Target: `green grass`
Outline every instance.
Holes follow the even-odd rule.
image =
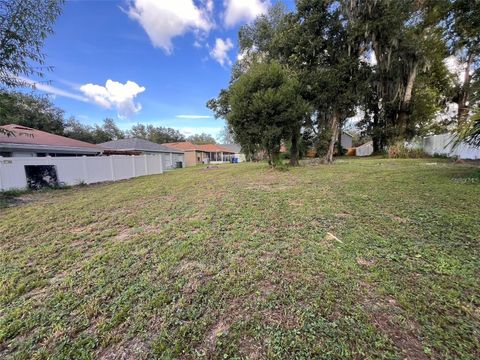
[[[217,169],[192,168],[115,183],[69,189],[32,195],[32,202],[0,210],[0,358],[31,359],[220,358],[429,359],[478,359],[480,355],[480,182],[479,170],[471,165],[436,160],[344,159],[331,166],[307,166],[284,172],[272,171],[264,164],[225,165]]]

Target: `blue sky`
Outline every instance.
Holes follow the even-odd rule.
[[[227,86],[230,76],[230,69],[238,54],[237,35],[239,27],[267,9],[273,2],[265,0],[121,0],[103,1],[67,1],[62,14],[55,23],[55,33],[47,39],[44,50],[47,56],[46,63],[54,69],[44,77],[50,82],[37,84],[37,91],[52,94],[55,104],[85,124],[101,123],[105,117],[113,117],[121,128],[128,129],[136,122],[176,128],[187,135],[204,131],[215,136],[225,123],[221,120],[215,120],[205,105],[207,100],[217,95],[220,89]],[[293,8],[293,0],[286,4]]]

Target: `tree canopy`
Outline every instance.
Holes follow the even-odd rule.
[[[54,22],[60,13],[64,0],[0,0],[0,85],[11,87],[23,85],[28,85],[28,83],[23,77],[28,77],[32,75],[39,77],[44,76],[45,66],[45,56],[42,51],[45,38],[53,32],[53,26]]]
[[[296,10],[288,12],[281,3],[239,30],[240,57],[233,67],[229,87],[221,90],[218,97],[209,101],[206,106],[214,110],[217,117],[227,120],[235,138],[252,152],[260,150],[272,151],[273,147],[265,142],[272,136],[274,143],[287,142],[285,134],[287,124],[271,119],[268,137],[260,124],[266,124],[265,115],[255,106],[261,97],[253,98],[249,91],[238,90],[251,86],[245,79],[250,79],[265,64],[277,64],[287,71],[292,78],[297,80],[296,93],[298,101],[307,103],[312,113],[300,122],[298,133],[302,134],[303,143],[315,146],[326,162],[330,162],[342,128],[353,115],[363,112],[364,117],[357,125],[361,131],[360,138],[373,140],[374,150],[378,152],[400,140],[409,140],[414,137],[449,131],[456,126],[461,126],[478,107],[480,39],[480,2],[469,0],[379,1],[375,0],[296,0]],[[458,104],[458,116],[440,121],[439,116],[452,101]],[[448,56],[455,56],[463,73],[459,80],[447,66]],[[270,87],[271,73],[263,71],[255,83]],[[273,102],[263,101],[264,111],[274,113]]]

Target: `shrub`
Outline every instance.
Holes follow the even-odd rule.
[[[422,150],[424,149],[416,148],[410,148],[406,147],[403,143],[399,142],[392,145],[388,148],[388,157],[391,158],[421,158],[428,157],[428,155]]]

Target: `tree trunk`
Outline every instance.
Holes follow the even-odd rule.
[[[468,56],[466,67],[464,74],[464,82],[462,87],[460,91],[458,103],[458,113],[457,117],[458,121],[458,125],[461,125],[465,121],[467,117],[469,112],[469,108],[468,101],[470,94],[470,87],[471,79],[470,70],[473,59],[472,52]]]
[[[280,164],[280,152],[276,150],[275,150],[271,152],[271,166],[275,167]]]
[[[379,127],[379,109],[378,102],[377,102],[373,110],[373,127],[372,134],[373,152],[374,154],[378,154],[380,152],[381,148],[380,130]]]
[[[338,115],[335,111],[331,119],[331,136],[329,146],[326,154],[323,160],[324,163],[331,164],[333,161],[333,157],[335,142],[337,141],[339,128],[339,119]]]
[[[338,131],[337,140],[337,153],[339,156],[343,155],[342,137],[342,131]],[[339,127],[340,129],[340,126]]]
[[[418,62],[415,63],[410,71],[407,82],[404,95],[400,105],[400,109],[398,115],[398,126],[399,132],[398,134],[401,139],[405,139],[408,137],[407,131],[409,122],[410,112],[410,106],[413,93],[413,90],[417,75],[418,69]]]
[[[300,131],[295,130],[292,135],[291,139],[290,158],[290,165],[293,166],[298,166],[299,164],[299,159],[298,161],[299,155],[299,145]]]

